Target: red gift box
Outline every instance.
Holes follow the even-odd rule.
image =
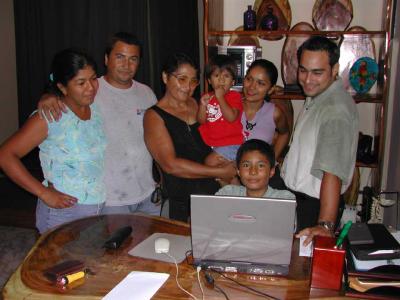
[[[314,288],[340,290],[342,282],[345,254],[345,249],[335,249],[336,239],[334,238],[317,236],[314,240],[314,245],[312,262],[311,273],[311,287]]]

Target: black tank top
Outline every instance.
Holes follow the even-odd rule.
[[[197,123],[190,125],[178,118],[157,106],[150,107],[162,118],[169,133],[174,146],[177,157],[187,159],[199,163],[203,163],[207,155],[211,153],[212,149],[204,143],[198,130],[199,124]],[[177,177],[166,173],[163,170],[164,182],[168,193],[169,205],[169,218],[187,222],[190,212],[190,194],[214,194],[219,189],[219,185],[213,178],[190,179]]]

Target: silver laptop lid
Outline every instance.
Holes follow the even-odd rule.
[[[294,227],[296,200],[223,196],[191,195],[191,230],[193,258],[198,261],[207,260],[237,262],[248,262],[258,264],[274,264],[289,265],[290,261]]]

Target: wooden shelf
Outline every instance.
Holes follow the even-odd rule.
[[[383,103],[383,95],[378,93],[372,94],[367,94],[369,93],[361,95],[357,94],[352,94],[353,99],[357,102],[355,103]]]
[[[383,98],[382,94],[366,94],[362,95],[356,94],[352,94],[352,96],[356,103],[383,103]],[[305,100],[306,96],[301,93],[295,92],[283,92],[285,93],[280,93],[271,95],[272,100],[273,99],[290,100]]]
[[[385,37],[387,33],[384,31],[291,31],[285,30],[267,31],[263,30],[245,31],[239,31],[235,30],[231,31],[230,30],[224,31],[212,30],[208,32],[208,36],[216,36],[233,35],[246,36],[263,35],[278,36],[285,35],[289,36],[296,35],[321,35],[329,37],[336,37],[346,35],[357,35],[376,36],[380,36]]]
[[[356,162],[356,167],[372,168],[378,168],[379,164],[378,166],[378,163],[367,164],[360,162]]]

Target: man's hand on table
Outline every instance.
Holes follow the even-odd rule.
[[[316,236],[321,236],[334,237],[334,233],[323,226],[317,225],[313,227],[309,227],[302,230],[297,234],[296,233],[296,238],[300,238],[302,236],[307,236],[307,237],[304,242],[303,245],[306,246],[310,243],[311,243],[315,235]]]

